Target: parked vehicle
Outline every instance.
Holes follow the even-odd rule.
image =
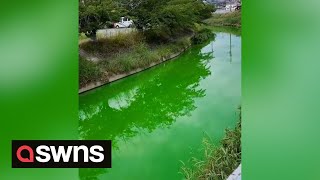
[[[225,8],[226,11],[235,11],[237,7],[237,5],[235,4],[227,4]]]
[[[133,21],[128,18],[124,17],[121,17],[120,21],[116,23],[114,23],[114,28],[129,28],[133,26]]]

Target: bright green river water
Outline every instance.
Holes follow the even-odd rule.
[[[224,129],[234,127],[238,119],[236,112],[240,104],[241,94],[241,36],[232,34],[228,32],[216,32],[216,39],[201,46],[193,47],[178,58],[167,62],[143,72],[80,95],[80,125],[79,129],[81,139],[96,140],[101,139],[112,140],[113,150],[112,169],[80,169],[80,179],[133,180],[174,180],[183,179],[183,175],[179,173],[182,165],[181,161],[187,163],[191,157],[201,157],[200,149],[203,138],[208,135],[218,144],[224,133]]]

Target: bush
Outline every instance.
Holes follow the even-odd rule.
[[[205,28],[201,30],[195,33],[195,34],[192,38],[192,40],[191,38],[193,44],[200,44],[205,42],[211,38],[216,36],[215,35],[210,29]]]
[[[212,12],[215,12],[216,10],[216,9],[215,5],[209,4],[205,6],[200,12],[201,18],[204,19],[210,18],[212,14]]]

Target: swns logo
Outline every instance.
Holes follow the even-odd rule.
[[[89,140],[42,140],[12,140],[12,168],[111,168],[111,141],[107,140],[87,141]]]

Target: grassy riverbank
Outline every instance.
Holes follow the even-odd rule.
[[[195,32],[190,32],[175,38],[168,40],[170,41],[159,43],[149,43],[141,32],[133,32],[129,34],[119,34],[119,35],[94,41],[88,41],[80,44],[80,61],[79,66],[80,64],[79,82],[81,88],[89,83],[100,81],[107,82],[109,77],[130,72],[139,68],[145,68],[154,63],[158,63],[169,58],[173,55],[181,52],[188,48],[192,44],[198,44],[207,40],[211,37],[213,37],[213,33],[209,30],[200,29]]]
[[[80,74],[79,72],[80,87],[82,87],[89,83],[100,81],[108,81],[109,77],[119,74],[126,73],[139,68],[143,68],[148,66],[152,63],[158,62],[170,55],[178,52],[190,46],[190,36],[184,36],[169,43],[156,45],[148,44],[140,33],[137,32],[129,34],[123,34],[109,38],[86,42],[80,45],[80,49],[86,53],[80,59]],[[97,60],[95,62],[89,59],[93,57]]]
[[[186,166],[182,167],[182,172],[186,179],[191,180],[205,179],[224,180],[238,167],[241,161],[241,111],[239,114],[239,121],[234,129],[227,129],[225,133],[225,137],[221,141],[221,146],[216,147],[210,139],[211,138],[204,138],[203,142],[204,154],[202,159],[193,158],[191,161],[192,165],[190,168]]]
[[[241,27],[241,11],[237,11],[235,12],[228,13],[222,14],[213,14],[212,17],[203,21],[205,23],[208,25],[213,26],[228,26],[237,27]]]

